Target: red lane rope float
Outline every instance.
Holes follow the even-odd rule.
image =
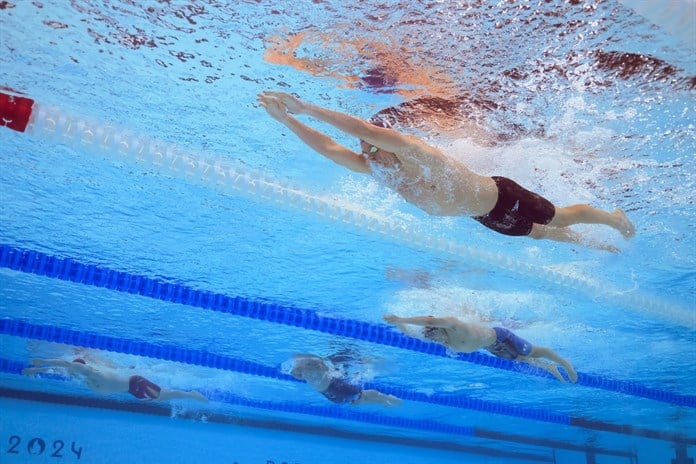
[[[33,111],[33,107],[35,103],[33,99],[17,95],[7,94],[0,91],[0,126],[5,126],[13,130],[23,133],[26,129]],[[9,89],[2,88],[4,91]]]

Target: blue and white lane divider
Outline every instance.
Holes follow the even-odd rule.
[[[240,297],[231,297],[223,294],[198,290],[185,285],[165,282],[161,280],[114,270],[105,267],[85,264],[73,259],[56,257],[37,251],[22,249],[0,244],[0,267],[22,272],[73,282],[185,305],[260,320],[391,346],[491,367],[545,377],[550,377],[549,373],[537,367],[504,359],[478,352],[457,355],[453,357],[440,345],[419,340],[399,333],[390,326],[342,318],[323,316],[312,310],[251,300]],[[648,387],[634,382],[611,379],[606,377],[578,372],[577,384],[585,386],[687,407],[696,407],[696,397]]]
[[[284,373],[277,367],[269,366],[239,358],[171,345],[155,344],[140,340],[127,339],[74,330],[56,326],[38,325],[18,320],[0,320],[0,334],[64,344],[194,365],[286,381],[303,383]],[[559,425],[573,426],[586,429],[677,442],[686,442],[693,441],[696,445],[696,439],[690,439],[682,435],[580,417],[534,408],[528,408],[500,402],[473,398],[467,395],[435,394],[428,395],[392,385],[377,383],[367,383],[362,387],[393,395],[403,400],[502,415]],[[26,365],[0,358],[0,371],[19,375]],[[224,395],[214,391],[198,390],[210,400],[227,402]],[[299,404],[294,412],[302,412],[313,414],[317,407],[307,406],[306,411],[300,410],[303,406]],[[442,432],[442,428],[430,430]],[[409,423],[401,426],[412,427]],[[329,408],[330,412],[336,408]]]
[[[103,123],[67,113],[57,107],[44,105],[28,97],[0,92],[0,126],[4,125],[11,129],[71,147],[77,151],[122,162],[140,164],[166,175],[182,179],[226,192],[250,196],[254,199],[308,212],[326,218],[350,225],[360,230],[378,234],[416,248],[443,253],[477,263],[485,267],[502,269],[530,279],[542,280],[621,307],[641,312],[655,318],[696,329],[696,317],[692,311],[654,296],[635,291],[626,292],[612,287],[608,282],[565,273],[548,266],[536,265],[499,252],[477,248],[423,232],[394,221],[390,218],[350,203],[316,195],[247,167],[227,157],[217,157],[188,150],[141,133],[136,133],[109,123]]]

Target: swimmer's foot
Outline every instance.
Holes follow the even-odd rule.
[[[570,363],[566,361],[566,362],[562,364],[568,376],[568,377],[572,383],[576,383],[578,378],[578,377],[577,373],[573,367]]]
[[[615,246],[611,244],[605,243],[601,243],[590,241],[589,240],[586,244],[588,247],[617,254],[618,253],[620,252],[620,249]]]
[[[631,221],[628,218],[622,209],[617,208],[612,214],[616,222],[615,223],[614,227],[621,232],[625,239],[631,239],[635,234],[635,227]]]
[[[209,401],[208,398],[197,391],[193,390],[194,391],[189,392],[191,398],[202,402],[207,402]]]
[[[564,383],[566,382],[565,378],[561,375],[556,365],[549,365],[544,369],[546,370],[554,376],[555,378]]]

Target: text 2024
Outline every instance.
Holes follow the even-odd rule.
[[[59,439],[53,440],[50,444],[42,438],[38,437],[34,437],[24,441],[19,435],[10,435],[8,442],[9,447],[5,450],[7,454],[13,454],[17,455],[21,454],[33,456],[39,456],[47,454],[51,457],[61,459],[59,458],[74,457],[80,460],[82,453],[82,447],[78,447],[75,442],[71,442],[70,449],[66,448],[65,442]]]

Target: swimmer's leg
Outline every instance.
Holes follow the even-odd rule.
[[[538,359],[534,358],[525,357],[523,358],[521,357],[516,359],[518,360],[540,368],[548,372],[554,377],[558,380],[564,383],[566,382],[565,378],[561,375],[556,365],[548,362],[542,361]]]
[[[556,352],[548,348],[540,346],[533,346],[533,347],[528,357],[535,358],[544,358],[559,364],[564,367],[569,378],[573,383],[577,381],[577,374],[571,363],[557,354]]]
[[[532,230],[528,236],[535,239],[545,239],[569,243],[574,243],[591,248],[616,253],[620,250],[611,244],[599,243],[587,240],[580,234],[571,230],[566,227],[553,227],[537,224],[533,224]]]
[[[352,402],[353,405],[364,403],[369,403],[380,404],[389,407],[397,406],[401,404],[402,400],[394,396],[382,393],[376,390],[363,390],[359,398]]]
[[[575,224],[602,224],[607,225],[617,230],[627,239],[632,238],[635,234],[635,227],[622,210],[618,208],[611,213],[601,210],[585,204],[579,204],[560,208],[556,208],[554,218],[547,224],[550,226],[560,228],[569,226]]]
[[[166,401],[178,399],[190,399],[199,401],[204,402],[208,402],[208,398],[203,395],[195,390],[189,391],[185,391],[165,389],[161,389],[157,395],[153,394],[158,392],[152,392],[151,398],[162,401]]]

